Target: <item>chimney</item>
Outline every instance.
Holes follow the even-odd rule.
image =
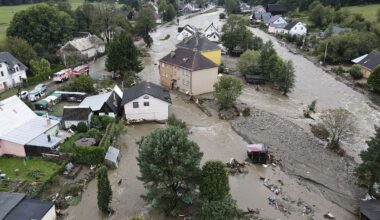
[[[47,138],[47,139],[50,144],[51,140],[51,137],[48,133]]]
[[[174,58],[175,57],[175,53],[176,52],[172,51],[170,53],[171,58]]]

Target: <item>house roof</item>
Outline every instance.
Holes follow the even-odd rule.
[[[11,73],[15,73],[15,69],[13,68],[15,64],[19,65],[19,69],[22,70],[27,70],[28,68],[16,58],[11,54],[8,52],[0,52],[0,63],[6,63],[9,67],[9,72]]]
[[[216,31],[218,29],[214,26],[213,21],[205,30],[206,33],[208,29],[213,27]]]
[[[289,24],[287,23],[282,23],[280,24],[269,24],[270,27],[279,28],[283,29]]]
[[[212,32],[211,34],[207,35],[207,37],[211,37],[211,36],[215,35],[219,38],[220,38],[220,34],[217,32]]]
[[[268,13],[259,13],[261,14],[259,19],[261,20],[266,24],[268,24],[270,19],[272,16],[272,14],[267,12]]]
[[[287,30],[290,30],[300,22],[298,21],[293,21],[289,23],[285,26],[286,31]]]
[[[188,49],[182,48],[178,48],[174,51],[173,51],[161,59],[159,60],[162,62],[168,63],[172,65],[178,66],[189,70],[194,71],[213,68],[218,66],[213,62],[205,57],[200,53],[199,52]]]
[[[87,121],[89,116],[90,115],[92,111],[90,107],[88,105],[87,107],[83,106],[64,106],[62,118],[63,121]]]
[[[42,134],[40,135],[31,141],[26,144],[27,145],[31,146],[35,146],[49,148],[53,148],[59,144],[61,140],[62,139],[54,136],[50,136],[50,143],[48,140],[48,135],[46,134]]]
[[[270,18],[268,22],[270,24],[274,22],[283,16],[279,15],[275,15],[271,17]]]
[[[270,12],[287,12],[288,10],[286,5],[278,4],[268,4],[266,8],[267,11]]]
[[[201,35],[198,33],[195,34],[183,40],[178,44],[177,43],[177,48],[183,48],[200,51],[202,52],[205,51],[209,51],[220,50],[216,43],[209,41],[205,36]]]
[[[156,84],[150,82],[144,81],[132,87],[125,89],[123,93],[122,105],[124,106],[126,104],[144,95],[149,95],[156,98],[166,102],[171,103],[171,100],[170,95],[168,90]]]
[[[321,37],[325,37],[326,35],[330,33],[333,34],[338,34],[344,32],[348,32],[352,30],[351,28],[343,28],[335,25],[333,26],[328,27],[325,31],[321,32],[320,35]]]
[[[259,5],[252,7],[252,11],[255,12],[260,11],[258,10],[265,11],[267,10],[263,7],[265,6]]]
[[[380,52],[376,50],[374,50],[370,53],[358,63],[357,64],[367,68],[371,70],[374,70],[379,64],[380,66]]]
[[[360,201],[359,205],[360,209],[360,212],[365,215],[365,216],[371,220],[380,220],[380,201],[378,200],[367,200],[365,201]]]
[[[365,54],[352,60],[351,61],[351,62],[356,64],[360,62],[362,60],[368,56],[368,54]]]
[[[110,96],[112,92],[106,92],[108,93],[104,93],[96,95],[86,97],[80,104],[79,106],[88,107],[90,107],[92,111],[99,111]]]
[[[105,45],[104,41],[99,38],[95,35],[91,35],[86,37],[81,38],[77,38],[70,41],[65,44],[61,49],[62,50],[64,50],[70,45],[74,48],[79,51],[84,51],[93,48],[97,46]]]
[[[14,193],[0,192],[0,218],[1,220],[5,218],[8,214],[8,213],[12,211],[13,208],[23,200],[25,196],[24,194]]]
[[[6,216],[3,220],[34,219],[42,219],[46,214],[53,206],[54,205],[52,202],[32,199],[28,197],[24,197],[24,199],[19,202]]]

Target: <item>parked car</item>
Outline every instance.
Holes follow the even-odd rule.
[[[35,90],[30,91],[28,94],[28,100],[32,102],[36,101],[40,98],[41,98],[42,95],[40,91],[35,89]]]
[[[40,94],[45,92],[47,90],[47,86],[44,84],[38,84],[35,88],[34,90],[40,93]]]
[[[28,96],[29,92],[27,91],[21,91],[20,94],[20,98],[22,99],[26,99]]]
[[[71,73],[71,69],[70,68],[68,69],[64,69],[58,72],[53,74],[53,81],[56,82],[63,82],[69,79]]]

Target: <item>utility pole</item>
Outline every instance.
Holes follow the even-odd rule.
[[[328,43],[327,41],[326,45],[324,57],[324,61],[323,64],[325,64],[325,62],[327,55]]]

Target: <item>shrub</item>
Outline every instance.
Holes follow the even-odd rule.
[[[94,115],[92,118],[92,127],[96,128],[100,130],[106,129],[109,123],[115,122],[115,119],[109,116],[102,116]]]
[[[250,108],[247,107],[243,109],[242,113],[244,117],[246,117],[250,116]]]
[[[320,123],[315,125],[310,125],[311,127],[311,131],[314,135],[316,137],[324,141],[326,141],[327,140],[329,136],[329,132],[328,131],[323,124]]]
[[[102,136],[102,134],[99,130],[95,128],[92,128],[87,131],[85,136],[88,137],[95,138],[97,143],[101,140]]]
[[[219,15],[219,19],[225,19],[226,18],[226,14],[224,13],[220,13]]]
[[[167,122],[169,126],[173,126],[183,129],[187,129],[187,126],[185,122],[177,118],[176,117],[173,113],[172,115],[170,115]]]
[[[75,146],[77,147],[73,148],[73,153],[72,158],[75,163],[77,163],[87,165],[91,165],[102,164],[104,160],[105,152],[103,148],[91,146],[92,147],[79,146]]]
[[[83,133],[87,132],[88,128],[86,124],[87,123],[81,122],[76,126],[76,131],[80,133]]]
[[[77,126],[75,125],[71,125],[70,128],[71,130],[76,132],[77,130]]]
[[[344,73],[345,71],[342,66],[340,66],[338,67],[333,69],[336,74],[340,75]]]
[[[350,69],[349,72],[352,78],[356,80],[362,79],[363,77],[363,76],[362,72],[361,72],[359,67],[357,65],[353,65]]]

